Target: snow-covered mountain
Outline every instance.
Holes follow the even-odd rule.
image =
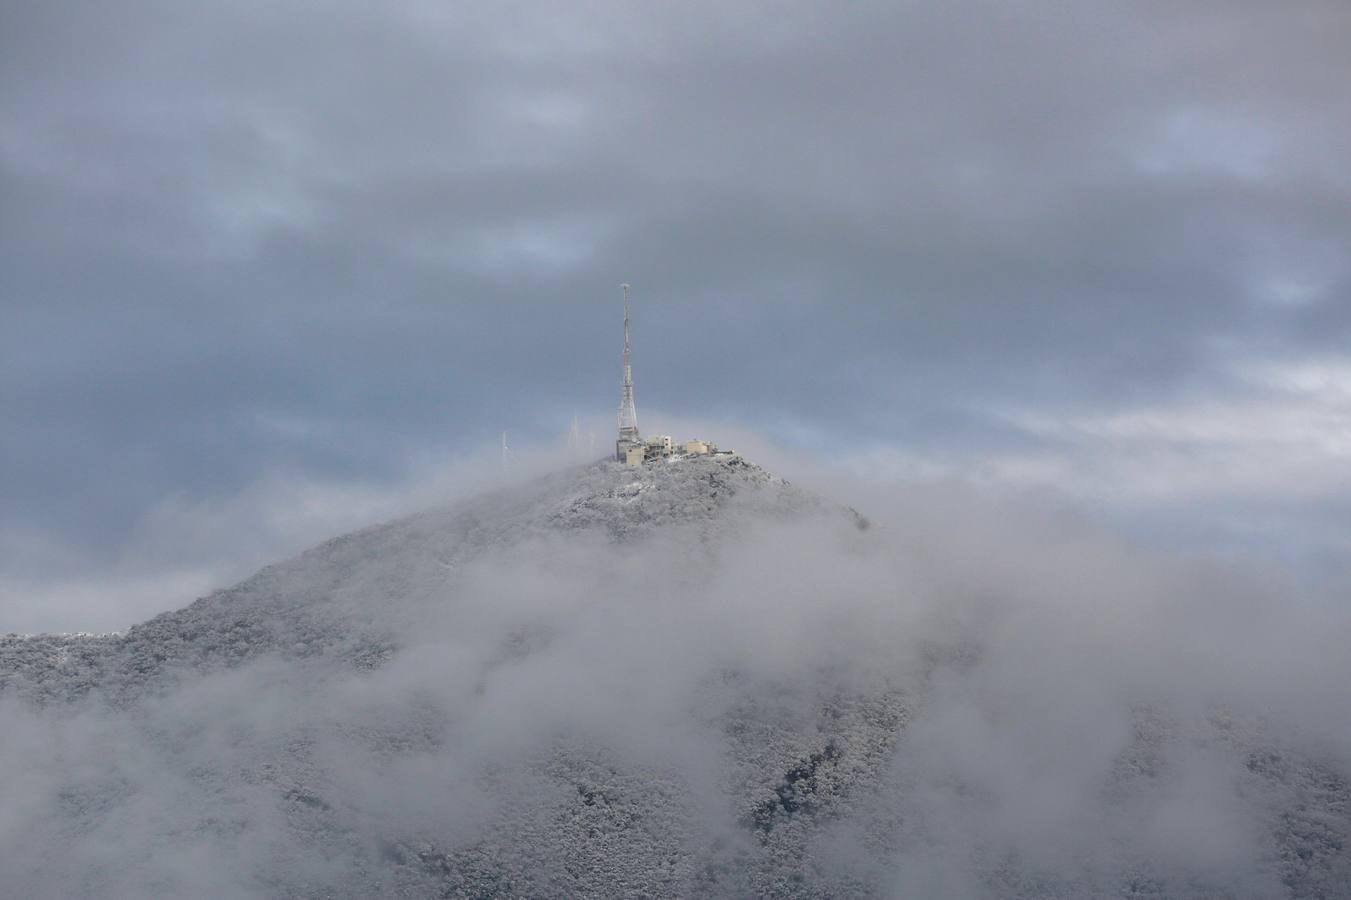
[[[1203,653],[1116,648],[1153,628],[1148,619],[1091,614],[1064,631],[1065,607],[1030,601],[1069,579],[1062,561],[949,549],[970,536],[935,525],[937,536],[878,526],[734,456],[677,459],[633,469],[607,461],[338,538],[236,585],[116,635],[0,638],[0,864],[9,896],[470,897],[1351,897],[1351,804],[1346,749],[1336,730],[1297,737]],[[1163,597],[1191,583],[1140,578],[1138,558],[1076,544],[1104,583],[1073,585],[1087,595]]]

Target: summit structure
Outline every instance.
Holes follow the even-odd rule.
[[[651,460],[687,456],[718,455],[735,455],[730,451],[721,451],[711,442],[695,439],[677,445],[671,436],[662,434],[644,441],[637,424],[631,361],[629,284],[625,282],[622,286],[624,303],[623,383],[618,412],[618,432],[615,457],[617,461],[636,466]]]
[[[618,409],[618,437],[616,445],[616,459],[626,462],[629,448],[643,446],[637,420],[631,362],[629,284],[625,282],[622,286],[624,301],[624,336],[622,362],[623,368],[623,381],[621,399]]]

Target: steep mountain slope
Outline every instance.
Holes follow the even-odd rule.
[[[0,639],[0,771],[24,774],[5,783],[0,825],[0,864],[23,896],[658,897],[996,896],[1347,897],[1349,794],[1342,757],[1284,743],[1254,716],[1100,700],[1114,711],[1085,727],[1103,731],[1066,758],[1083,761],[1069,798],[1063,778],[1045,775],[1045,796],[1018,806],[1019,829],[1050,835],[1028,843],[988,824],[1010,814],[1010,783],[985,769],[1041,772],[1046,744],[1006,745],[1007,731],[973,729],[950,696],[988,679],[997,635],[908,597],[911,550],[849,511],[785,483],[738,457],[690,458],[633,469],[605,462],[341,537],[224,590],[117,635]],[[1041,716],[1037,703],[1019,695],[1027,709],[999,708],[994,718]],[[1233,833],[1206,834],[1223,826],[1192,808],[1233,815]],[[1001,759],[951,762],[950,735],[960,751]],[[1178,834],[1179,856],[1153,840],[1154,833]],[[1054,829],[1093,829],[1091,842]]]
[[[562,473],[449,508],[431,511],[335,538],[290,561],[267,567],[245,582],[131,628],[126,634],[106,636],[47,636],[7,641],[0,684],[36,700],[73,699],[95,688],[115,701],[127,699],[151,688],[162,678],[232,666],[261,656],[306,657],[318,654],[337,656],[359,669],[375,667],[393,651],[394,622],[410,603],[419,608],[428,594],[452,583],[455,567],[490,552],[501,553],[522,544],[565,535],[582,540],[599,536],[618,545],[639,541],[667,529],[677,529],[680,539],[714,544],[747,519],[779,519],[824,511],[826,504],[737,457],[685,459],[639,470],[605,464]]]

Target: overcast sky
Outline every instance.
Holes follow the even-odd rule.
[[[1039,492],[1103,510],[1142,534],[1326,567],[1351,554],[1351,9],[1346,0],[1022,3],[485,3],[0,1],[0,629],[76,628],[171,606],[313,538],[418,499],[430,473],[492,452],[504,428],[518,446],[552,446],[577,412],[604,448],[618,397],[619,281],[634,283],[637,398],[641,424],[688,420],[731,423],[824,465],[885,478],[948,477]]]

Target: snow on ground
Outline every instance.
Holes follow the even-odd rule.
[[[229,588],[114,635],[0,637],[0,862],[14,896],[503,897],[1351,897],[1348,722],[1336,673],[1255,620],[1223,612],[1254,599],[1227,581],[1196,576],[1092,536],[940,506],[907,508],[882,528],[733,456],[630,469],[608,461],[337,538]]]

